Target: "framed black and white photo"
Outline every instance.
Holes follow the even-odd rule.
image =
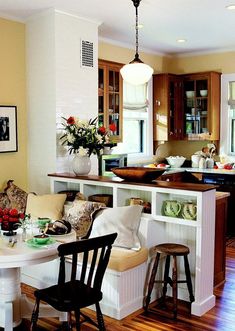
[[[17,107],[15,106],[6,106],[0,105],[0,153],[3,152],[15,152],[18,150],[17,131]]]

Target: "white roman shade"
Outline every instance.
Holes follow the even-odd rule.
[[[123,82],[123,106],[124,110],[142,112],[146,112],[147,110],[148,105],[147,94],[147,83],[140,85],[132,85],[124,81]]]
[[[230,81],[229,84],[229,92],[228,105],[233,109],[235,109],[235,81]]]

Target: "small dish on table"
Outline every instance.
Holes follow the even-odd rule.
[[[37,242],[34,240],[35,238],[28,239],[26,242],[28,246],[36,248],[44,248],[48,246],[52,245],[56,243],[56,240],[53,238],[49,237],[48,241],[45,243],[41,243]]]

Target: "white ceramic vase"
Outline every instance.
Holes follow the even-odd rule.
[[[72,168],[75,174],[78,175],[86,175],[90,172],[91,168],[91,161],[89,156],[83,156],[76,154],[75,155],[72,161]]]

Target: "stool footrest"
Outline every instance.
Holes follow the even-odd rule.
[[[171,287],[173,282],[172,279],[168,280],[167,282],[163,280],[155,280],[154,283],[167,283],[171,285]],[[187,280],[177,280],[177,283],[187,283]]]

